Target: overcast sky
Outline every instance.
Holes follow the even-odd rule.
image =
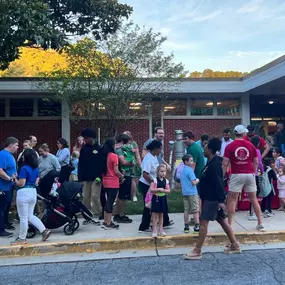
[[[235,70],[248,72],[261,66],[284,54],[285,54],[285,0],[122,0],[118,2],[130,4],[134,9],[131,19],[140,26],[153,27],[155,31],[159,31],[169,39],[164,45],[165,53],[174,52],[176,61],[184,63],[186,69],[190,71],[201,70],[208,68],[216,70]]]

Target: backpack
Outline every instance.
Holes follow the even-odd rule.
[[[268,175],[268,174],[271,169],[269,166],[266,171],[260,176],[258,177],[258,181],[260,189],[259,197],[263,197],[264,198],[268,196],[272,190],[272,186],[269,180]]]
[[[184,167],[184,163],[181,161],[177,167],[174,174],[174,178],[175,182],[179,183],[181,182],[180,178],[181,180],[181,174]]]

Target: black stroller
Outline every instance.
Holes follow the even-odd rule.
[[[82,183],[70,181],[71,182],[64,182],[56,191],[59,196],[55,197],[48,195],[45,197],[39,194],[37,195],[39,199],[45,202],[46,208],[42,220],[43,224],[49,229],[55,229],[64,226],[63,230],[66,235],[72,235],[78,229],[80,225],[77,216],[78,213],[81,213],[86,222],[96,225],[100,225],[100,223],[95,221],[92,219],[93,215],[87,208],[80,200],[80,191],[82,190],[83,184]],[[33,225],[29,225],[28,233],[26,238],[33,238],[36,234],[36,229]]]

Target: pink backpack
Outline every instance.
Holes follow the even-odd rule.
[[[176,182],[180,183],[181,175],[182,171],[184,167],[185,166],[183,162],[181,161],[177,167],[175,172],[174,179]]]
[[[148,191],[145,198],[145,207],[151,209],[151,203],[153,195],[150,191]]]

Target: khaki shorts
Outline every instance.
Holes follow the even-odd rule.
[[[241,193],[242,191],[243,188],[246,193],[255,192],[257,191],[257,189],[255,175],[256,174],[231,174],[230,178],[229,187],[229,191],[232,192]]]
[[[199,212],[200,210],[200,199],[198,195],[194,195],[192,196],[183,196],[184,206],[184,212],[188,212],[189,214],[193,214]]]

